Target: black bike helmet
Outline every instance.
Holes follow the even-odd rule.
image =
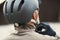
[[[10,23],[15,23],[16,22],[17,23],[24,24],[30,21],[32,17],[33,13],[36,9],[40,9],[39,8],[38,0],[6,0],[5,4],[4,5],[3,10],[4,14]]]

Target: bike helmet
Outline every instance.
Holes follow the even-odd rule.
[[[3,11],[6,18],[8,19],[9,23],[15,23],[16,22],[17,23],[24,24],[30,21],[32,17],[33,13],[36,9],[39,9],[39,5],[38,0],[6,0],[5,5],[4,3]]]

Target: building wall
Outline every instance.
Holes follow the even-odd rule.
[[[1,5],[0,3],[0,26],[2,24],[6,24],[7,22],[3,14],[3,7],[4,1]]]
[[[60,6],[60,1],[58,0],[42,0],[42,4],[40,6],[40,20],[42,21],[53,22],[57,22],[59,18],[58,19],[59,16],[59,12],[58,14]]]

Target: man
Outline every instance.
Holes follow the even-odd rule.
[[[9,22],[10,23],[14,23],[15,31],[16,29],[17,33],[12,34],[8,36],[9,37],[5,39],[8,40],[46,40],[44,39],[49,40],[55,39],[53,36],[52,38],[50,37],[45,36],[47,37],[42,37],[44,36],[35,32],[36,26],[36,24],[40,24],[39,18],[39,14],[37,13],[39,13],[39,9],[38,0],[7,0],[4,5],[3,12],[4,10],[4,15],[5,15]]]

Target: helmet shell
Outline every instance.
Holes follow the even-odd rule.
[[[23,24],[29,22],[31,20],[33,13],[36,9],[40,9],[39,8],[38,0],[6,0],[5,4],[4,5],[3,10],[4,14],[10,23],[14,23],[14,22]]]

